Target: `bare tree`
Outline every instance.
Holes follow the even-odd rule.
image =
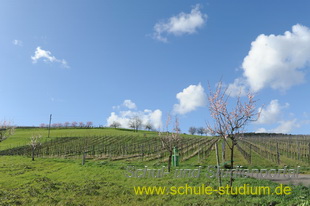
[[[115,129],[121,126],[121,124],[119,122],[115,121],[114,120],[112,124],[110,124],[110,127],[114,127]]]
[[[171,163],[173,151],[174,147],[178,147],[177,146],[181,139],[178,119],[176,118],[175,117],[175,122],[173,130],[171,133],[168,130],[169,125],[170,121],[170,116],[168,116],[166,124],[166,132],[159,132],[159,136],[162,144],[162,147],[169,153],[168,164],[168,170],[170,173],[171,169]]]
[[[134,116],[134,117],[130,119],[129,123],[129,127],[133,129],[134,129],[135,132],[138,132],[139,129],[142,125],[142,121],[138,116]]]
[[[208,128],[204,128],[204,134],[207,136],[210,132]]]
[[[244,127],[251,121],[256,121],[259,116],[255,109],[255,104],[254,95],[250,93],[247,96],[247,100],[244,102],[241,101],[240,94],[237,98],[236,105],[233,107],[229,107],[228,104],[229,95],[227,93],[227,89],[223,89],[222,82],[218,82],[215,92],[212,91],[209,84],[209,93],[208,98],[210,115],[211,115],[214,121],[214,125],[212,126],[208,123],[208,128],[211,133],[219,135],[225,141],[228,146],[230,150],[231,156],[231,169],[233,169],[234,159],[234,148],[237,143],[238,136]],[[233,179],[232,177],[232,173],[231,171],[230,180],[230,186],[232,186]]]
[[[153,129],[153,127],[151,123],[149,122],[147,122],[144,126],[145,129],[149,131]]]
[[[174,131],[179,132],[177,133],[181,133],[181,130],[179,126],[175,126]]]
[[[42,136],[40,135],[34,135],[30,138],[30,142],[29,144],[31,148],[31,151],[32,161],[34,161],[35,151],[37,148],[37,147],[41,145],[40,140]]]
[[[197,132],[197,128],[195,127],[191,127],[189,128],[189,132],[192,136],[193,135]]]
[[[197,133],[201,135],[203,135],[205,132],[205,128],[204,127],[201,127],[197,128]]]
[[[1,142],[6,139],[10,136],[14,134],[15,129],[14,125],[13,127],[9,121],[3,121],[1,122],[0,123],[0,142]]]

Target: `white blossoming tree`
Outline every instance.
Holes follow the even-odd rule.
[[[213,92],[209,85],[209,93],[208,97],[209,107],[210,114],[214,121],[213,125],[209,124],[207,125],[208,129],[212,134],[219,135],[225,142],[228,146],[230,150],[231,156],[231,169],[233,169],[234,163],[234,149],[237,142],[238,135],[243,132],[244,127],[251,121],[255,121],[259,118],[259,114],[255,108],[256,100],[254,100],[254,96],[252,93],[248,93],[246,100],[242,103],[240,95],[237,98],[236,103],[233,107],[228,105],[229,94],[227,94],[227,89],[223,88],[222,82],[219,82],[214,92]],[[233,179],[232,177],[232,173],[231,171],[230,180],[230,186],[232,186]]]

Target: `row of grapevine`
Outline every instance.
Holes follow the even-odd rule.
[[[257,136],[253,137],[246,137],[239,139],[238,144],[239,144],[238,148],[247,160],[250,156],[249,151],[254,151],[263,157],[279,164],[280,164],[281,160],[281,156],[292,159],[307,163],[310,163],[310,136],[305,136],[299,137],[301,136],[268,137],[264,137]]]
[[[38,157],[77,157],[81,155],[94,158],[100,158],[102,159],[107,158],[112,160],[129,159],[138,159],[149,161],[157,159],[164,160],[167,156],[167,151],[163,149],[161,142],[158,136],[141,138],[137,138],[134,136],[119,136],[115,135],[113,136],[101,136],[79,137],[63,137],[42,143],[35,151],[35,155]],[[206,158],[214,142],[214,139],[202,137],[194,137],[190,138],[182,138],[182,139],[177,146],[181,156],[184,161],[196,155],[200,158]],[[0,155],[20,155],[31,156],[31,147],[27,145],[0,151]]]
[[[249,164],[251,164],[252,160],[252,149],[251,144],[244,144],[244,142],[240,141],[239,141],[236,146],[237,148],[245,159],[246,159]],[[247,148],[243,147],[246,145]],[[250,152],[247,152],[248,151]]]

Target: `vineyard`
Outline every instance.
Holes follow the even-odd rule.
[[[310,136],[297,136],[287,135],[282,136],[278,135],[273,137],[267,136],[262,136],[256,135],[258,136],[246,137],[239,139],[237,147],[242,154],[245,159],[251,164],[252,162],[252,154],[254,153],[260,156],[261,158],[269,160],[273,162],[278,165],[288,162],[288,160],[294,161],[300,163],[305,163],[310,166]]]
[[[281,205],[300,205],[304,203],[308,204],[309,189],[307,187],[290,185],[293,191],[292,195],[283,196],[279,195],[239,195],[235,196],[227,195],[166,195],[162,196],[156,195],[135,195],[134,186],[168,186],[183,187],[187,184],[199,188],[203,183],[217,188],[219,179],[206,177],[208,166],[216,166],[218,156],[222,168],[230,168],[230,149],[221,138],[215,137],[181,134],[177,146],[179,154],[179,166],[172,166],[171,172],[160,178],[128,178],[124,174],[128,173],[126,166],[133,166],[131,173],[143,168],[157,169],[167,167],[170,152],[165,149],[157,132],[145,131],[135,132],[131,130],[105,128],[71,129],[73,128],[53,129],[48,138],[48,130],[43,128],[17,128],[14,134],[0,143],[0,171],[1,177],[0,205],[140,205],[175,205],[174,202],[190,205],[195,201],[200,205],[228,205],[238,205],[241,201],[245,205],[275,205],[270,203],[277,202]],[[304,175],[310,173],[309,148],[310,140],[309,136],[270,135],[256,134],[238,138],[234,153],[234,167],[240,166],[257,169],[280,168],[286,166],[290,169],[300,166],[300,173]],[[278,187],[278,183],[265,180],[246,178],[236,178],[234,182],[235,187],[246,185]],[[176,171],[197,169],[198,165],[201,169],[201,178],[175,178]],[[41,136],[40,141],[34,151],[30,143],[31,136]],[[223,184],[227,184],[230,178],[222,177]],[[35,161],[31,161],[34,154]],[[219,149],[217,154],[215,148]]]
[[[73,157],[77,157],[81,155],[86,155],[91,158],[96,158],[114,160],[120,160],[124,159],[129,160],[133,160],[140,159],[145,161],[160,160],[165,160],[167,156],[167,151],[163,149],[162,144],[158,136],[153,136],[142,138],[140,138],[134,135],[106,135],[102,136],[76,137],[63,137],[42,143],[35,152],[36,157],[63,157],[68,158]],[[206,158],[209,154],[214,144],[217,140],[216,138],[202,137],[189,137],[187,138],[182,138],[177,146],[183,161],[195,156],[198,155],[202,158]],[[0,155],[14,155],[31,156],[31,148],[27,145],[25,145],[0,151]]]
[[[44,141],[35,151],[35,157],[49,157],[72,158],[105,159],[113,161],[122,160],[130,161],[161,162],[167,161],[168,157],[168,152],[163,148],[161,140],[155,132],[146,134],[141,132],[137,133],[129,131],[122,133],[109,134],[105,133],[88,136],[74,136],[60,137]],[[262,160],[269,162],[272,165],[290,165],[294,166],[299,165],[308,167],[310,164],[310,136],[276,135],[272,136],[266,135],[249,135],[238,139],[235,161],[239,162],[243,160],[249,165],[254,166],[258,166]],[[214,144],[222,144],[221,153],[227,153],[221,161],[226,161],[230,159],[229,155],[230,153],[228,147],[224,147],[223,142],[220,138],[203,136],[199,136],[183,135],[180,142],[176,146],[179,151],[180,161],[182,162],[193,159],[199,163],[203,160],[213,159],[208,162],[214,162],[215,151]],[[26,144],[5,149],[0,151],[0,155],[12,155],[31,156],[31,147]]]

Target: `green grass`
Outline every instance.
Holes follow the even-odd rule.
[[[289,205],[306,202],[306,198],[309,194],[309,189],[301,186],[292,186],[293,190],[293,195],[287,195],[274,196],[262,195],[246,196],[240,195],[234,196],[220,195],[216,194],[210,195],[135,195],[133,186],[164,186],[168,187],[175,186],[200,186],[202,185],[216,187],[217,185],[216,179],[207,178],[203,176],[199,178],[174,178],[173,174],[162,178],[131,178],[125,177],[126,168],[128,164],[122,161],[93,161],[89,160],[83,167],[79,160],[57,159],[37,159],[31,162],[30,158],[20,157],[1,157],[0,170],[1,177],[0,182],[1,189],[0,194],[0,204],[3,205],[125,205],[189,205],[195,203],[198,205],[231,205],[235,204],[244,205],[268,205],[273,202],[277,202],[281,205]],[[240,178],[235,181],[234,186],[246,184],[253,186],[269,186],[273,188],[279,185],[268,181]],[[142,168],[146,165],[142,162],[130,163],[138,168]],[[197,168],[190,165],[185,165],[180,168]],[[155,166],[147,165],[151,168],[155,168]],[[206,168],[202,167],[203,173]]]
[[[310,205],[309,197],[310,189],[302,186],[291,186],[293,193],[289,195],[221,195],[217,194],[209,195],[135,195],[133,186],[160,186],[167,187],[188,185],[197,187],[203,185],[217,187],[217,179],[209,178],[204,175],[209,165],[216,165],[215,152],[214,147],[207,158],[201,159],[196,156],[180,163],[180,168],[187,169],[196,169],[201,166],[202,174],[200,178],[175,178],[173,174],[176,168],[173,168],[172,173],[160,178],[129,178],[124,176],[127,166],[132,165],[138,168],[161,168],[167,164],[159,160],[143,161],[139,158],[133,161],[127,160],[111,161],[107,159],[103,160],[87,159],[86,164],[81,166],[81,156],[72,159],[56,158],[37,158],[32,162],[30,157],[12,156],[0,156],[0,205],[179,205],[301,205]],[[154,132],[140,131],[138,133],[128,130],[105,128],[96,128],[92,129],[51,129],[51,139],[73,136],[80,137],[107,135],[135,135],[137,139],[158,134]],[[46,142],[47,134],[47,129],[17,129],[14,135],[0,143],[0,149],[27,144],[31,135],[36,134],[41,134]],[[250,168],[260,166],[267,168],[275,167],[275,163],[260,158],[258,154],[253,153],[253,165],[248,164],[236,147],[235,154],[235,165],[242,165]],[[279,184],[264,180],[259,180],[248,178],[237,178],[233,186],[241,186],[245,184],[252,186],[269,186],[274,189]],[[230,152],[226,146],[226,161],[230,160]],[[223,178],[224,185],[229,182],[228,178]],[[219,144],[219,154],[221,155],[221,144]],[[190,135],[183,135],[187,137],[194,137]]]
[[[158,135],[157,132],[148,131],[144,131],[134,132],[132,130],[126,129],[102,128],[52,128],[50,131],[50,136],[48,139],[48,129],[44,128],[16,128],[14,134],[4,141],[0,143],[0,150],[2,150],[14,147],[26,145],[30,142],[30,137],[33,135],[41,135],[42,137],[41,141],[43,142],[63,137],[83,137],[109,135],[115,136],[120,135],[134,135],[138,138],[142,138],[146,136],[154,136]]]

